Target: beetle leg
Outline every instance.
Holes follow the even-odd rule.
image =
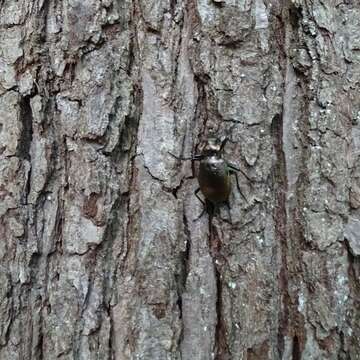
[[[222,142],[221,144],[220,151],[223,151],[224,148],[229,139],[226,137]]]
[[[234,175],[236,179],[236,182],[238,190],[241,195],[245,200],[248,204],[248,202],[247,198],[246,198],[241,190],[238,179],[238,176],[236,172],[231,170],[230,171],[230,175]]]
[[[202,204],[203,204],[203,205],[205,209],[206,205],[204,201],[198,196],[198,192],[200,191],[200,188],[197,188],[194,193],[195,195]]]
[[[206,207],[204,206],[202,211],[198,217],[197,218],[193,220],[195,222],[199,220],[205,213],[206,211]]]
[[[205,202],[199,197],[198,193],[200,190],[200,188],[197,188],[194,193],[198,200],[202,203],[203,207],[203,209],[200,215],[195,219],[194,218],[194,222],[198,220],[203,216],[206,211],[207,207]]]
[[[234,165],[230,163],[227,163],[228,166],[230,170],[237,171],[244,175],[244,178],[245,176],[247,180],[251,183],[252,181],[246,173],[242,170]]]
[[[196,194],[199,192],[200,188],[199,188],[195,191],[195,195],[200,201],[203,205],[203,209],[199,216],[195,219],[193,221],[195,222],[199,220],[207,211],[209,216],[209,221],[211,222],[213,215],[214,211],[214,207],[212,203],[206,199],[205,198],[205,202]]]
[[[195,155],[192,157],[179,157],[175,155],[168,151],[168,152],[170,155],[178,160],[187,160],[198,161],[203,159],[205,157],[202,155]]]

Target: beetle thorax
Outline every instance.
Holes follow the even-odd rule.
[[[201,163],[201,170],[205,172],[210,176],[222,177],[227,175],[226,170],[226,164],[224,160],[221,157],[217,156],[212,156],[205,158]]]

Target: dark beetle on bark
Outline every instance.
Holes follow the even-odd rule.
[[[212,215],[213,209],[222,203],[225,203],[230,211],[230,207],[228,199],[231,191],[231,175],[235,175],[237,187],[242,197],[247,201],[247,200],[240,188],[237,173],[240,172],[250,181],[249,177],[240,169],[224,159],[222,158],[224,148],[228,139],[228,137],[221,141],[218,137],[209,137],[201,153],[188,158],[184,157],[178,157],[170,153],[174,157],[180,160],[185,160],[200,161],[199,169],[197,177],[200,186],[195,191],[195,195],[204,206],[204,209],[197,219],[199,219],[207,209],[211,216]],[[205,203],[198,195],[199,191],[201,191],[205,198]]]

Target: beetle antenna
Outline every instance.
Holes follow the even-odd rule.
[[[169,154],[173,157],[178,160],[188,160],[197,161],[202,160],[204,156],[203,155],[199,155],[195,154],[194,156],[188,157],[177,156],[172,153],[168,151]]]

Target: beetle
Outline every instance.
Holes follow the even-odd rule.
[[[237,171],[238,172],[242,173],[250,183],[251,179],[240,169],[223,158],[223,151],[228,140],[226,136],[224,140],[222,140],[215,136],[208,137],[200,154],[189,157],[178,157],[170,153],[174,157],[179,160],[183,160],[200,161],[198,173],[197,177],[199,186],[194,193],[195,195],[204,206],[204,208],[197,220],[208,210],[211,216],[214,209],[218,207],[220,204],[225,203],[228,208],[230,215],[230,207],[228,199],[231,191],[231,176],[235,176],[237,187],[239,192],[247,203],[247,200],[240,188]],[[199,195],[200,190],[205,198],[205,203]]]

